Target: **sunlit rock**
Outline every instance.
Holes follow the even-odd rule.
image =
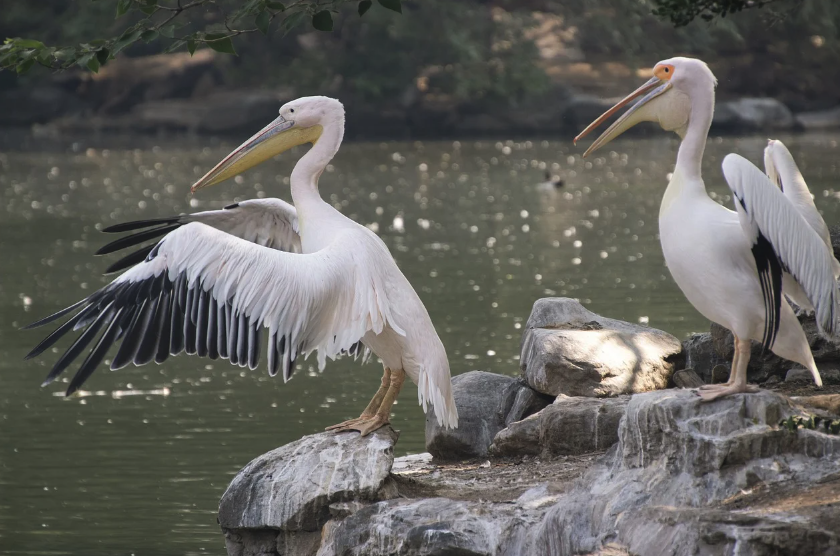
[[[472,371],[452,378],[453,392],[459,416],[459,426],[455,429],[445,429],[439,425],[433,413],[426,414],[426,448],[436,458],[444,460],[462,459],[486,455],[496,433],[507,425],[541,409],[550,403],[551,399],[534,391],[517,378],[480,371]]]
[[[575,300],[564,298],[544,298],[536,301],[526,325],[522,340],[520,368],[528,384],[537,391],[550,395],[587,396],[600,397],[642,392],[665,388],[681,360],[682,345],[676,338],[665,332],[637,324],[602,317],[588,310]]]
[[[308,532],[317,532],[330,518],[330,505],[338,502],[375,500],[389,474],[393,460],[393,449],[398,434],[389,427],[384,427],[365,438],[355,432],[337,433],[328,432],[307,436],[258,457],[242,469],[233,480],[221,499],[219,510],[219,523],[225,531],[230,554],[247,554],[247,544],[257,538],[266,543],[255,531],[268,529],[293,535],[282,535],[278,542],[294,545]]]
[[[490,453],[499,456],[514,456],[528,454],[550,457],[558,455],[575,455],[605,450],[617,442],[619,423],[629,400],[629,395],[616,398],[602,398],[558,396],[554,403],[541,411],[525,419],[512,423],[497,434],[490,448]]]
[[[702,403],[693,391],[669,390],[632,396],[619,430],[619,443],[584,475],[575,488],[558,499],[534,533],[535,554],[564,555],[597,551],[605,542],[617,542],[634,554],[658,555],[692,553],[713,554],[829,554],[827,548],[840,546],[840,537],[836,533],[836,510],[832,507],[840,492],[836,482],[837,460],[840,455],[840,437],[806,429],[793,432],[778,425],[782,420],[801,413],[786,397],[768,392],[732,396],[710,403]],[[791,497],[802,499],[798,505],[790,503]],[[791,551],[794,542],[802,543],[798,549]],[[809,499],[805,511],[803,499]]]

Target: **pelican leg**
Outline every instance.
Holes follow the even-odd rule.
[[[367,406],[358,418],[351,419],[338,424],[327,427],[325,430],[343,430],[354,425],[367,421],[373,418],[380,406],[391,384],[391,369],[384,367],[381,385]]]
[[[390,382],[378,409],[373,416],[365,420],[360,419],[353,423],[333,430],[339,431],[356,430],[360,432],[361,436],[365,436],[389,423],[391,408],[399,393],[403,384],[406,375],[403,369],[391,371],[390,376]]]
[[[735,348],[730,372],[730,376],[727,382],[723,384],[711,384],[703,385],[698,388],[701,390],[712,390],[720,388],[722,386],[731,386],[735,382],[736,370],[740,356],[740,352],[737,347],[739,341],[733,332],[733,336],[735,339]],[[749,344],[749,340],[745,343]]]
[[[735,335],[735,347],[736,353],[734,360],[733,376],[730,377],[730,382],[725,384],[713,385],[709,388],[697,391],[703,401],[708,402],[726,396],[739,393],[756,392],[760,389],[755,385],[747,384],[747,368],[750,358],[750,340],[741,340]]]

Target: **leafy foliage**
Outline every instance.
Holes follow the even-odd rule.
[[[792,416],[780,422],[779,426],[784,428],[795,433],[798,429],[805,429],[814,430],[828,434],[836,435],[840,434],[840,419],[831,420],[822,418],[817,416],[812,415],[807,418],[795,416]]]
[[[789,2],[792,0],[652,0],[657,7],[652,11],[655,15],[669,19],[675,26],[685,26],[697,18],[708,21],[747,9],[764,7],[769,4],[778,3],[785,1]]]
[[[77,65],[95,72],[103,65],[123,50],[138,43],[160,42],[164,53],[185,49],[192,54],[198,47],[205,45],[220,53],[237,54],[232,40],[239,36],[257,31],[267,35],[274,22],[284,35],[308,18],[315,29],[328,32],[333,30],[332,14],[337,13],[344,4],[357,4],[360,17],[372,7],[371,0],[294,0],[287,4],[270,0],[110,0],[117,19],[125,26],[117,37],[89,40],[75,46],[50,46],[41,41],[18,37],[6,39],[0,49],[0,69],[13,70],[20,74],[27,72],[36,63],[51,69],[66,69]],[[401,13],[401,0],[378,0],[384,8]],[[196,22],[202,20],[210,22],[202,27]]]

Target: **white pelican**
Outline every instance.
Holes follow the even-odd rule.
[[[658,122],[663,129],[676,132],[681,138],[676,165],[661,202],[659,221],[661,243],[666,263],[677,284],[695,308],[707,318],[731,330],[736,341],[730,380],[724,385],[709,385],[698,392],[707,401],[731,394],[758,390],[746,382],[751,340],[761,341],[764,348],[808,368],[819,387],[822,383],[805,335],[788,302],[783,297],[783,274],[797,284],[814,309],[819,329],[830,336],[836,332],[838,292],[834,277],[835,262],[829,248],[785,195],[755,166],[737,154],[728,154],[722,164],[724,176],[735,198],[736,213],[719,205],[708,196],[701,175],[701,162],[714,110],[716,79],[704,62],[679,56],[656,64],[652,78],[588,126],[574,141],[580,139],[633,99],[643,97],[616,121],[588,148],[584,157],[643,120]]]
[[[121,340],[110,369],[162,361],[182,351],[255,368],[260,358],[262,328],[268,329],[267,355],[269,375],[282,371],[284,382],[291,378],[296,358],[316,350],[320,370],[327,360],[347,351],[358,356],[362,345],[380,357],[385,367],[381,386],[360,417],[334,426],[333,430],[359,430],[364,436],[389,422],[390,410],[407,374],[418,386],[419,400],[425,411],[430,404],[441,426],[458,426],[447,355],[424,306],[379,237],[343,215],[319,197],[318,179],[340,146],[344,131],[344,108],[336,99],[308,96],[283,105],[279,117],[240,146],[192,186],[192,192],[220,182],[297,145],[314,144],[298,162],[291,175],[292,206],[278,199],[246,201],[218,211],[113,226],[106,231],[126,231],[160,225],[107,245],[101,252],[110,252],[166,234],[160,241],[120,260],[108,270],[132,267],[110,284],[72,306],[29,326],[41,326],[76,310],[74,315],[45,339],[26,358],[40,354],[70,330],[84,330],[59,359],[43,384],[50,384],[99,336],[70,383],[66,395],[74,393],[102,362],[111,346]]]

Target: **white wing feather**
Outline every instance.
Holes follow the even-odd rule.
[[[294,206],[280,199],[270,198],[243,201],[220,210],[204,211],[183,216],[183,222],[199,222],[259,245],[293,253],[300,253],[301,249],[297,213]]]
[[[804,219],[780,190],[754,165],[737,154],[728,154],[722,164],[725,179],[736,198],[736,206],[743,229],[750,240],[755,244],[760,234],[768,240],[784,268],[799,284],[815,309],[818,324],[825,334],[834,335],[836,330],[837,303],[840,298],[834,277],[833,260],[823,240]]]

